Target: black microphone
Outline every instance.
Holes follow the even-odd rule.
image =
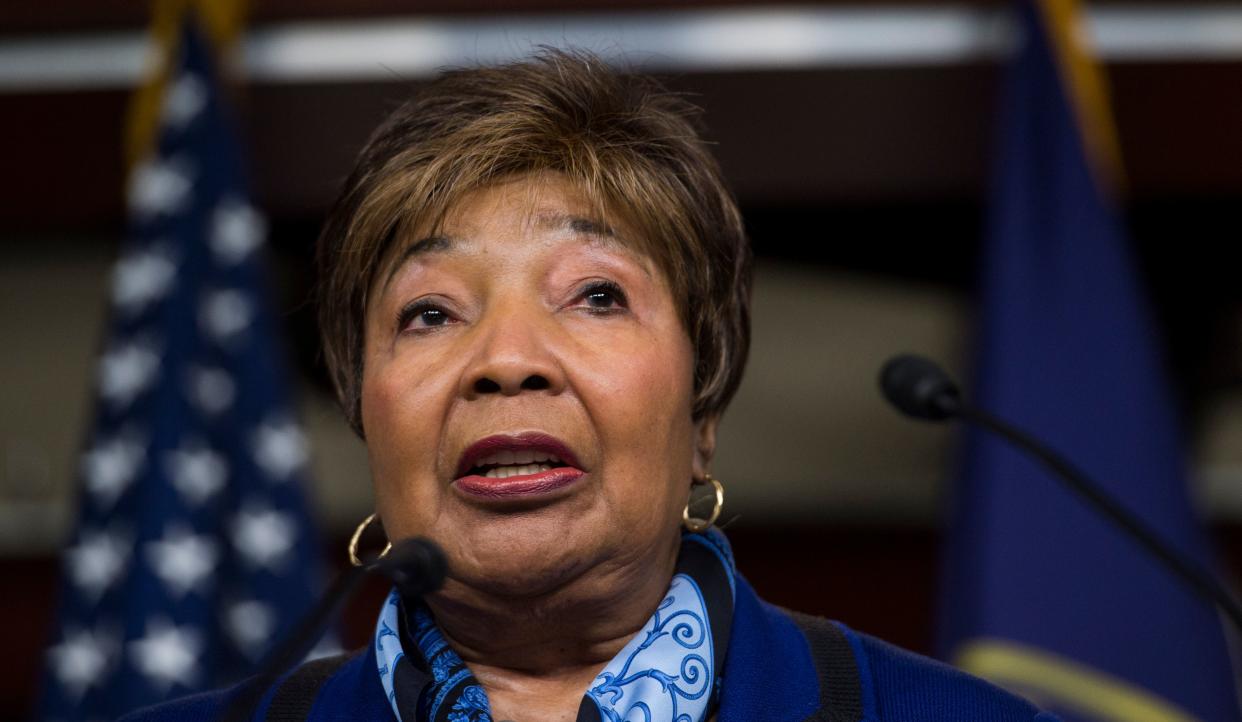
[[[442,550],[433,542],[420,536],[396,542],[389,553],[370,563],[367,569],[381,574],[391,579],[405,598],[416,598],[438,590],[442,585],[447,575],[447,560]]]
[[[394,542],[388,553],[361,566],[351,566],[339,575],[329,589],[278,646],[269,652],[257,673],[243,684],[230,702],[223,719],[229,722],[242,722],[251,718],[264,694],[283,672],[305,658],[312,646],[322,635],[327,623],[339,606],[349,598],[368,574],[378,573],[392,580],[404,598],[411,599],[436,591],[442,586],[447,573],[447,563],[444,552],[433,542],[420,536]]]
[[[961,393],[952,378],[932,361],[920,356],[905,354],[890,359],[883,367],[880,377],[880,385],[886,399],[904,413],[915,418],[938,421],[952,417],[961,410]]]
[[[1223,610],[1238,630],[1242,632],[1242,607],[1211,573],[1186,556],[1110,495],[1082,471],[1048,445],[1022,429],[966,402],[954,380],[932,360],[912,354],[904,354],[892,358],[884,364],[880,374],[880,386],[886,400],[905,414],[926,421],[938,421],[957,417],[994,433],[1038,460],[1094,510],[1119,528],[1184,583],[1194,594]]]

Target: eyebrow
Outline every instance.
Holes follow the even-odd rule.
[[[534,222],[537,226],[553,230],[566,230],[575,235],[584,237],[586,241],[619,250],[627,254],[634,254],[636,248],[604,221],[583,216],[557,212],[545,212],[537,215]],[[650,274],[645,268],[644,272]]]
[[[557,213],[545,213],[538,216],[536,220],[536,225],[555,230],[568,230],[576,234],[594,236],[603,239],[615,240],[618,236],[611,227],[601,221],[571,214]]]
[[[603,222],[585,217],[562,213],[542,213],[536,216],[535,225],[554,230],[568,230],[576,235],[587,236],[593,240],[628,249],[610,226]],[[457,242],[453,237],[442,235],[431,235],[408,245],[393,262],[381,289],[386,289],[392,280],[411,258],[422,254],[449,252]]]
[[[398,272],[412,257],[429,253],[441,253],[451,250],[456,241],[450,237],[442,235],[434,235],[419,240],[407,246],[393,262],[381,289],[386,289]]]

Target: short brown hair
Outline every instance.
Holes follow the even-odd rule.
[[[575,183],[606,218],[609,211],[622,215],[669,282],[695,352],[693,413],[696,419],[721,414],[737,389],[749,350],[751,252],[740,215],[718,165],[695,130],[698,108],[646,76],[613,72],[598,58],[586,52],[545,49],[533,58],[506,65],[450,71],[425,86],[384,121],[366,143],[327,220],[318,243],[319,317],[327,366],[350,425],[362,435],[360,404],[366,310],[372,287],[395,243],[417,227],[436,226],[456,201],[470,191],[526,174],[556,171]]]

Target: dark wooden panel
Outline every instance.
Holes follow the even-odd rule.
[[[709,74],[675,79],[672,87],[692,93],[705,109],[705,119],[720,159],[739,194],[747,203],[798,203],[904,197],[960,197],[977,195],[983,181],[995,75],[992,65],[965,65],[948,67],[882,68],[798,72]]]
[[[401,15],[479,15],[484,14],[601,12],[747,6],[789,6],[787,0],[602,0],[253,0],[252,17],[255,23],[332,18],[355,19]],[[146,20],[148,4],[131,0],[53,0],[49,2],[13,2],[0,4],[0,33],[34,33],[130,29],[142,26]],[[863,4],[882,6],[948,6],[946,0],[904,0],[900,2],[865,0]],[[1007,0],[963,0],[952,4],[958,7],[1005,7]],[[859,0],[800,0],[803,6],[859,5]],[[1168,7],[1174,4],[1167,0],[1131,0],[1130,4]],[[1200,0],[1199,4],[1228,5],[1234,0]]]
[[[251,20],[257,24],[295,20],[340,18],[353,20],[380,17],[422,15],[462,15],[601,12],[684,9],[690,8],[788,6],[785,0],[583,0],[253,0],[251,7]],[[49,2],[13,2],[0,4],[0,33],[14,34],[132,29],[143,27],[148,17],[148,4],[131,0],[53,0]],[[855,5],[857,0],[804,0],[801,5]],[[966,6],[1000,6],[1002,0],[966,0]],[[902,5],[944,5],[942,0],[903,0]],[[876,5],[892,5],[887,2]]]
[[[937,67],[857,68],[788,72],[745,72],[681,75],[667,79],[672,89],[689,94],[705,108],[707,132],[743,203],[750,205],[803,205],[981,198],[993,128],[996,67],[986,63]],[[127,95],[119,90],[90,92],[0,95],[0,147],[8,172],[0,181],[0,224],[36,230],[117,228],[123,219],[120,141]],[[1184,197],[1237,197],[1242,193],[1242,124],[1242,63],[1124,64],[1109,67],[1132,192],[1139,198]],[[274,217],[320,217],[366,136],[387,111],[419,84],[398,79],[380,83],[251,85],[238,93],[259,199]]]
[[[326,211],[366,139],[383,118],[416,86],[412,83],[396,82],[382,85],[358,84],[261,86],[250,88],[245,97],[246,132],[251,140],[252,166],[257,187],[267,211],[275,215],[310,216],[317,217]]]
[[[1129,63],[1110,66],[1109,75],[1115,112],[1127,170],[1135,193],[1145,196],[1203,194],[1242,195],[1242,78],[1242,62],[1196,63]]]
[[[115,92],[81,92],[39,95],[0,94],[0,157],[4,158],[4,173],[0,177],[0,222],[8,232],[25,229],[40,231],[67,228],[99,228],[115,226],[123,216],[123,161],[121,144],[127,95]]]

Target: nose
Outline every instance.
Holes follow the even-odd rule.
[[[564,373],[549,344],[549,334],[556,332],[551,324],[537,318],[538,310],[511,309],[484,322],[477,330],[477,342],[471,350],[471,358],[462,378],[462,395],[467,398],[477,398],[490,395],[515,396],[524,392],[539,392],[558,393],[564,388]]]

